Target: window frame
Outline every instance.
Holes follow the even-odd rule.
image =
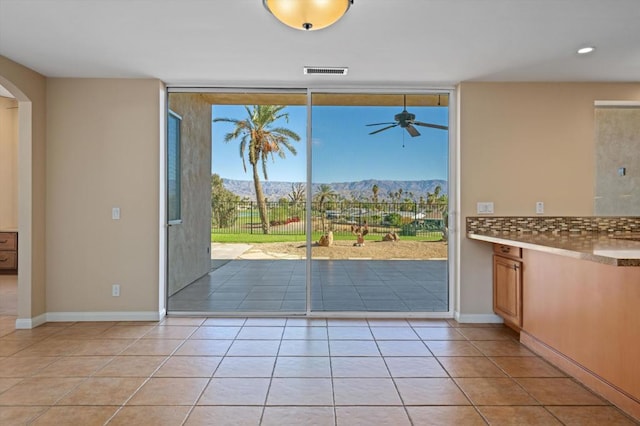
[[[169,109],[167,120],[167,159],[166,163],[167,183],[167,223],[170,225],[182,224],[182,219],[181,199],[182,193],[181,186],[182,182],[181,151],[181,133],[182,117],[173,111]],[[172,158],[175,162],[175,171],[176,181],[174,186],[175,194],[172,193],[172,189],[170,181],[172,166]],[[172,143],[172,134],[171,130],[172,123],[177,123],[175,140],[175,147]]]

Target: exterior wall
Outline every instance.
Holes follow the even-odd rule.
[[[18,195],[19,257],[18,297],[18,321],[26,321],[26,325],[31,325],[31,320],[45,313],[45,213],[45,168],[46,146],[45,142],[46,124],[46,81],[45,77],[0,55],[0,83],[15,96],[19,103],[18,116],[18,136],[19,140],[18,157]]]
[[[596,184],[595,215],[633,215],[640,216],[640,193],[638,189],[640,182],[640,107],[624,108],[598,107],[596,111]],[[627,169],[625,176],[619,176],[617,172],[620,167]]]
[[[18,103],[15,99],[0,97],[0,230],[13,229],[18,230],[18,113]]]
[[[470,83],[459,85],[459,124],[461,223],[469,216],[476,216],[476,202],[493,201],[495,216],[535,216],[535,203],[542,200],[545,204],[545,216],[588,216],[593,214],[595,175],[594,100],[640,100],[640,84],[568,83]],[[462,316],[492,315],[491,245],[468,240],[462,231],[460,235],[460,292],[455,308]]]
[[[158,312],[159,286],[159,213],[160,111],[162,84],[156,79],[70,79],[55,78],[47,80],[47,158],[46,168],[47,200],[46,241],[47,264],[47,314],[82,312]],[[121,220],[111,220],[112,206],[121,208]],[[121,284],[121,297],[111,297],[112,284]]]
[[[170,93],[169,98],[169,108],[182,117],[181,128],[181,164],[182,168],[181,203],[182,223],[170,226],[168,230],[168,296],[172,295],[189,284],[208,273],[211,268],[211,125],[211,106],[199,93]]]

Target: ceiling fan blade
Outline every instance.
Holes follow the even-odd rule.
[[[396,124],[391,125],[377,130],[370,133],[368,134],[371,135],[372,135],[383,131],[394,127],[398,126],[397,122]]]
[[[440,125],[427,123],[417,121],[413,121],[412,124],[420,126],[433,128],[437,129],[448,130],[448,126],[444,126]]]
[[[397,123],[394,122],[384,122],[382,123],[378,123],[366,124],[366,126],[384,125],[395,124]]]
[[[408,132],[412,137],[416,137],[420,135],[420,134],[415,127],[414,127],[410,124],[406,126],[406,129]]]

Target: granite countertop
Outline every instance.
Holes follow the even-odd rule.
[[[554,254],[616,266],[633,266],[640,267],[640,234],[621,234],[613,236],[599,233],[566,234],[544,233],[502,232],[488,232],[486,233],[467,233],[468,238],[480,241],[509,245],[526,249],[536,250]]]
[[[12,228],[1,228],[0,226],[0,232],[9,232],[13,233],[18,232],[18,229]]]

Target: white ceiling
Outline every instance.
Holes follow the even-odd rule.
[[[462,81],[640,81],[640,0],[357,0],[343,19],[333,26],[320,31],[304,32],[285,27],[266,11],[261,0],[0,0],[0,54],[50,77],[156,77],[170,84],[228,86],[315,87],[319,86],[408,87],[452,85]],[[348,76],[305,76],[301,70],[305,66],[349,66]],[[597,47],[593,54],[579,57],[574,51],[588,43]]]

